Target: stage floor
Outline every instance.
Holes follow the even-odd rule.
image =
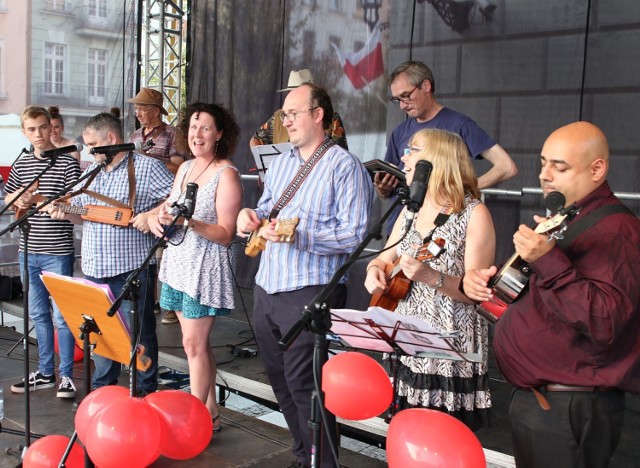
[[[240,300],[231,316],[218,318],[210,340],[218,363],[218,384],[227,388],[221,393],[226,396],[231,392],[263,404],[262,409],[245,411],[235,407],[230,397],[228,407],[222,409],[223,431],[214,436],[208,448],[196,458],[188,461],[175,461],[161,458],[152,466],[207,466],[238,467],[247,466],[286,467],[292,459],[288,431],[268,422],[273,417],[267,414],[276,408],[275,399],[263,371],[259,357],[236,357],[229,351],[231,346],[256,349],[249,320],[252,303],[250,290],[244,290],[242,296],[246,312]],[[492,428],[484,428],[476,433],[484,448],[489,467],[513,467],[513,462],[507,408],[511,387],[503,380],[490,355],[490,372],[495,424]],[[23,352],[21,344],[7,357],[7,352],[20,336],[23,320],[14,321],[17,331],[0,327],[0,384],[4,389],[5,418],[2,422],[2,427],[19,430],[25,426],[24,396],[11,393],[9,386],[23,377]],[[343,440],[340,455],[341,464],[348,467],[379,467],[386,466],[376,446],[384,446],[387,425],[379,418],[360,422],[343,421],[342,434],[351,437],[347,442]],[[73,402],[56,398],[56,389],[49,389],[31,393],[31,429],[33,433],[46,435],[55,434],[71,435],[73,431],[74,408]],[[640,447],[637,443],[640,433],[640,396],[628,395],[622,439],[610,465],[619,468],[640,467]],[[187,363],[181,343],[181,332],[178,324],[168,325],[160,323],[161,315],[157,315],[158,321],[157,330],[160,347],[160,364],[180,372],[187,372]],[[0,433],[0,468],[17,466],[18,459],[5,453],[7,448],[15,448],[24,442],[24,437]],[[20,302],[0,303],[0,309],[15,316],[22,317]],[[74,369],[74,380],[79,389],[75,402],[81,401],[83,372],[81,362]],[[36,370],[37,350],[33,345],[30,349],[31,370]],[[127,374],[122,373],[120,385],[128,385]],[[274,412],[275,419],[281,418],[280,412]]]

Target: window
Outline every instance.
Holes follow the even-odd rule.
[[[89,16],[101,18],[107,18],[107,0],[89,0]]]
[[[65,11],[65,0],[45,0],[44,5],[47,10]]]
[[[106,94],[106,79],[107,57],[107,51],[102,49],[90,49],[88,51],[88,69],[87,73],[88,79],[88,96],[90,105],[104,105]]]
[[[65,46],[60,44],[45,43],[44,64],[44,94],[64,95]]]

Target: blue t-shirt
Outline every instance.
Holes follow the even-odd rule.
[[[400,158],[404,155],[404,150],[408,145],[411,138],[417,131],[428,128],[446,130],[460,135],[465,142],[472,158],[481,159],[481,153],[495,145],[495,141],[469,117],[444,106],[433,119],[420,123],[414,118],[407,119],[393,130],[388,143],[385,160],[403,169],[404,165]],[[389,218],[387,222],[389,234],[403,206],[399,206]]]
[[[409,140],[417,131],[428,128],[446,130],[460,135],[465,142],[473,159],[481,158],[480,154],[497,143],[469,117],[444,106],[433,119],[420,123],[414,118],[407,119],[393,131],[388,144],[385,160],[402,168],[403,164],[400,159],[404,153],[404,149],[408,147]]]

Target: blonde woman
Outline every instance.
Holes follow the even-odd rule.
[[[437,129],[425,129],[414,134],[403,159],[408,184],[411,184],[416,165],[421,160],[428,160],[433,167],[424,203],[412,219],[406,208],[396,222],[387,244],[391,246],[399,241],[408,229],[408,233],[396,248],[383,252],[367,266],[365,286],[370,293],[383,293],[389,286],[384,270],[386,264],[397,261],[405,276],[414,283],[408,294],[397,306],[396,313],[417,317],[443,332],[459,332],[455,345],[462,353],[481,353],[484,360],[480,363],[460,362],[440,359],[401,357],[398,367],[398,394],[402,408],[423,407],[444,411],[456,417],[475,430],[486,424],[491,403],[487,372],[488,333],[487,324],[475,311],[476,305],[460,291],[460,284],[466,269],[486,268],[494,263],[495,233],[489,210],[480,201],[480,192],[466,145],[457,134]],[[425,262],[415,259],[415,251],[429,238],[445,240],[445,250],[436,260]]]

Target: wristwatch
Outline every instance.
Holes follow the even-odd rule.
[[[440,272],[439,275],[439,277],[437,281],[433,286],[434,289],[439,289],[443,286],[444,278],[445,277],[444,273]]]

